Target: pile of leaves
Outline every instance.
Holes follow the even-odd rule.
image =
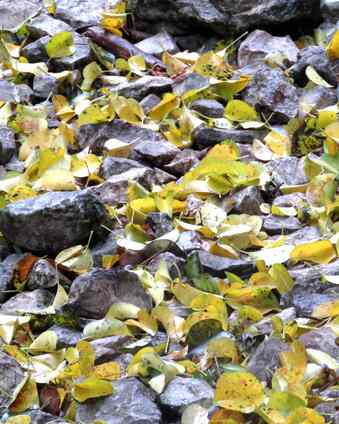
[[[126,267],[136,274],[153,303],[151,311],[120,300],[114,303],[103,318],[86,320],[68,312],[70,281],[93,270],[96,235],[91,233],[87,244],[71,246],[55,255],[44,256],[69,282],[58,280],[54,288],[52,305],[30,313],[15,311],[0,313],[1,350],[19,363],[25,375],[10,397],[6,423],[31,423],[27,410],[40,409],[75,423],[78,404],[114,394],[113,381],[135,376],[160,396],[177,375],[206,380],[216,393],[210,405],[188,405],[182,416],[184,424],[268,423],[273,424],[326,423],[326,415],[316,409],[320,404],[333,403],[329,391],[338,392],[338,359],[318,348],[305,347],[300,337],[311,331],[329,329],[339,337],[339,300],[324,301],[316,305],[309,314],[284,319],[284,299],[293,291],[298,271],[310,268],[320,270],[337,261],[339,250],[339,204],[338,185],[339,163],[339,126],[337,105],[315,110],[311,104],[300,104],[299,116],[282,125],[274,125],[274,113],[270,116],[240,98],[254,77],[239,71],[234,64],[234,56],[241,39],[230,43],[220,42],[211,51],[170,53],[166,51],[152,63],[147,54],[122,54],[116,57],[96,42],[103,28],[107,37],[117,37],[126,42],[126,5],[122,2],[102,15],[101,28],[89,30],[93,60],[77,70],[57,70],[56,60],[74,55],[76,48],[73,32],[59,32],[46,43],[47,62],[30,63],[21,53],[31,38],[25,23],[14,33],[2,32],[0,40],[0,82],[18,88],[23,84],[32,85],[33,78],[53,78],[57,86],[44,101],[29,102],[15,98],[0,102],[0,124],[15,131],[17,151],[16,169],[1,169],[0,208],[49,192],[91,190],[98,194],[108,180],[100,171],[106,158],[136,158],[137,134],[133,142],[115,138],[104,139],[100,152],[95,145],[80,147],[79,134],[85,126],[115,125],[122,121],[132,128],[141,128],[161,134],[176,154],[187,151],[193,159],[181,172],[184,155],[179,161],[180,169],[175,176],[164,166],[168,180],[163,183],[156,177],[148,187],[138,180],[137,168],[129,171],[122,189],[125,200],[104,201],[109,220],[103,227],[104,235],[116,234],[116,246],[100,257],[100,267],[107,269]],[[137,98],[122,95],[116,89],[148,77],[173,79],[174,89],[163,93],[160,101],[146,110]],[[265,337],[278,339],[288,347],[279,353],[279,364],[266,382],[248,368],[249,360]],[[302,159],[307,183],[274,187],[272,173],[266,163],[293,156]],[[305,228],[316,227],[320,231],[317,239],[288,242],[288,233],[268,234],[264,225],[267,216],[298,219]],[[114,360],[97,364],[92,341],[111,336],[128,337],[123,351],[134,355],[126,366]],[[219,131],[252,131],[256,134],[245,155],[239,144],[227,137],[202,149],[196,149],[194,135],[202,128]],[[27,280],[39,258],[35,252],[24,252],[13,275],[11,295],[28,291]],[[234,212],[235,193],[253,188],[263,195],[258,213]],[[321,36],[301,38],[298,42],[301,47],[318,43],[325,47],[329,60],[339,60],[339,31],[327,43]],[[82,331],[81,341],[61,348],[53,324]],[[202,99],[215,100],[224,106],[223,117],[214,118],[194,109],[193,103]],[[306,71],[308,88],[331,86],[312,65]],[[148,220],[152,214],[167,220],[169,228],[158,235]],[[277,195],[299,195],[300,201],[287,206],[273,203]],[[143,167],[151,167],[157,155],[156,139],[152,152],[139,158]],[[148,263],[165,252],[181,260],[170,262],[165,257],[152,270]],[[322,284],[338,285],[337,272],[321,275]],[[279,67],[285,57],[269,57],[269,66]],[[182,239],[183,233],[191,238],[192,247],[186,253]],[[218,269],[213,263],[216,257],[231,270]],[[48,11],[53,17],[54,7],[50,1]],[[203,262],[200,255],[205,253],[211,255]]]

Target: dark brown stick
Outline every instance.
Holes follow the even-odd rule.
[[[133,56],[143,56],[146,64],[154,68],[158,68],[160,70],[164,70],[167,68],[165,66],[159,59],[152,55],[144,52],[138,48],[128,41],[120,37],[110,33],[98,27],[92,27],[87,30],[85,34],[88,37],[101,47],[121,58],[127,59]]]

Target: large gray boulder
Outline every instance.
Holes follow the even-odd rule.
[[[76,422],[87,424],[91,424],[96,420],[102,420],[107,424],[160,424],[161,420],[161,413],[155,402],[155,397],[152,391],[135,378],[127,378],[112,383],[114,392],[111,396],[94,399],[89,400],[79,405],[77,409]]]
[[[41,7],[40,0],[22,0],[15,2],[8,0],[1,0],[0,5],[0,26],[1,30],[8,31],[16,32],[27,20],[35,16],[39,11]]]
[[[268,1],[256,0],[207,0],[133,0],[136,21],[141,27],[155,32],[164,28],[170,32],[178,34],[183,33],[189,29],[198,26],[207,28],[222,35],[227,31],[243,32],[250,28],[266,28],[270,26],[279,26],[300,20],[307,20],[312,21],[320,18],[320,0],[272,0]]]
[[[55,192],[47,193],[37,197],[13,203],[0,210],[0,230],[6,238],[19,247],[26,250],[44,254],[58,252],[64,249],[87,241],[92,230],[97,230],[106,217],[105,208],[96,196],[87,191],[78,192]]]

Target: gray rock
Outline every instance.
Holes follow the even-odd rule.
[[[33,87],[34,95],[39,98],[46,99],[53,94],[57,92],[58,85],[58,81],[57,80],[54,76],[47,74],[43,75],[35,76],[33,80]]]
[[[269,215],[263,219],[263,223],[262,230],[266,232],[267,234],[272,235],[278,235],[289,234],[299,230],[303,227],[300,222],[296,217],[285,217]]]
[[[87,241],[91,231],[99,229],[106,217],[106,212],[102,203],[92,194],[87,191],[77,192],[52,192],[11,204],[0,210],[0,230],[6,238],[19,247],[31,251],[45,253],[58,252],[64,249]]]
[[[260,215],[261,213],[260,206],[264,201],[261,194],[260,190],[255,186],[249,186],[239,191],[231,196],[230,200],[235,206],[231,209],[235,212],[241,214]]]
[[[99,319],[103,318],[112,304],[119,302],[131,303],[144,309],[150,309],[152,305],[152,301],[150,297],[143,288],[138,278],[135,274],[124,269],[117,268],[106,270],[98,268],[94,268],[89,273],[81,275],[74,280],[70,290],[69,296],[68,309],[76,312],[79,316],[88,318]]]
[[[11,298],[1,306],[1,312],[4,313],[16,315],[17,314],[44,314],[47,307],[51,306],[54,299],[54,296],[48,291],[44,289],[37,289],[30,292],[23,292],[16,295]]]
[[[116,255],[118,252],[118,248],[116,239],[118,235],[123,236],[123,231],[116,231],[110,232],[105,240],[96,244],[91,250],[91,254],[94,262],[94,267],[102,267],[103,262],[103,257],[106,255]]]
[[[306,88],[304,89],[300,98],[300,104],[302,108],[304,104],[305,105],[312,105],[313,110],[326,108],[327,107],[336,104],[338,100],[337,95],[335,89],[323,87],[321,86],[317,86],[309,89]]]
[[[289,271],[291,275],[295,280],[295,285],[301,287],[305,290],[306,288],[310,288],[311,290],[321,292],[333,286],[319,281],[323,275],[339,275],[339,260],[337,260],[327,265],[319,265],[308,267],[301,266],[297,268],[293,269]]]
[[[287,295],[282,296],[282,301],[283,305],[293,306],[296,310],[299,317],[305,317],[310,318],[317,307],[325,303],[332,302],[338,300],[339,293],[338,289],[329,290],[322,293],[314,292],[310,289],[306,290],[298,286],[291,290]]]
[[[264,64],[256,64],[242,68],[241,72],[252,76],[251,80],[245,89],[242,93],[243,100],[253,106],[260,113],[264,114],[267,118],[272,115],[270,123],[286,123],[291,119],[296,117],[298,113],[298,107],[299,97],[296,87],[290,83],[282,70],[278,68],[273,68]]]
[[[336,75],[332,67],[332,64],[327,55],[325,50],[319,46],[312,46],[304,48],[300,51],[299,58],[297,62],[290,70],[290,74],[294,79],[298,85],[303,86],[307,85],[308,79],[305,73],[307,66],[311,66],[329,83],[334,86],[337,86],[337,80]]]
[[[49,328],[49,330],[54,332],[57,336],[58,340],[57,341],[57,349],[60,349],[75,346],[79,340],[81,340],[82,336],[81,332],[70,328],[64,327],[57,325],[53,325],[53,326]]]
[[[108,156],[103,161],[101,165],[99,170],[99,174],[102,178],[107,179],[112,176],[121,174],[130,170],[137,168],[144,168],[143,165],[136,161],[125,158],[116,157]]]
[[[161,98],[154,94],[149,94],[140,101],[140,105],[141,105],[145,113],[146,114],[147,114],[157,105],[161,102]]]
[[[159,139],[156,141],[146,140],[138,142],[134,148],[134,151],[138,153],[143,159],[148,161],[156,166],[161,166],[169,163],[180,151],[179,149],[165,139]]]
[[[318,19],[320,14],[319,0],[274,0],[264,3],[257,0],[240,0],[236,2],[229,0],[202,0],[198,2],[194,0],[140,0],[136,2],[135,12],[138,24],[141,29],[152,29],[156,31],[163,27],[176,34],[183,34],[197,26],[209,29],[222,35],[227,31],[243,32],[250,28],[264,28],[283,25],[299,20],[307,20],[312,21]]]
[[[196,250],[201,249],[202,245],[202,241],[200,235],[195,231],[185,231],[181,232],[178,240],[177,243],[180,249],[187,253],[191,252],[192,250]]]
[[[79,405],[77,409],[76,422],[80,422],[84,424],[91,424],[97,419],[103,420],[108,424],[161,424],[161,413],[156,404],[154,393],[135,378],[127,378],[112,383],[114,391],[114,393],[110,396],[89,400]]]
[[[90,124],[81,126],[78,135],[78,142],[81,149],[88,147],[96,154],[100,155],[103,151],[104,144],[108,139],[115,138],[129,144],[143,141],[147,141],[155,143],[159,141],[164,141],[164,138],[157,132],[121,121],[116,119],[113,123],[101,124]]]
[[[272,316],[266,317],[259,321],[260,322],[255,323],[246,329],[246,332],[244,332],[242,338],[245,339],[259,336],[264,335],[269,335],[273,331]],[[279,313],[278,313],[273,316],[281,319],[284,325],[288,324],[289,322],[294,321],[297,317],[295,308],[291,307],[285,309]]]
[[[24,372],[20,366],[14,358],[8,355],[4,352],[0,350],[0,407],[4,408],[8,408],[10,404],[14,401],[17,395],[25,381],[26,377]]]
[[[303,204],[306,200],[306,196],[302,193],[292,193],[290,194],[278,196],[273,199],[273,205],[275,205],[281,207],[298,207],[303,205]]]
[[[185,149],[180,151],[175,156],[172,161],[164,166],[164,169],[174,175],[181,176],[188,172],[200,162],[199,153],[193,150],[189,149]]]
[[[267,383],[270,383],[275,370],[280,366],[280,362],[279,353],[289,350],[289,345],[283,342],[279,339],[275,337],[270,337],[261,343],[257,348],[252,356],[251,356],[247,366],[248,371],[252,372],[258,379]]]
[[[270,161],[265,167],[268,172],[271,173],[273,182],[278,188],[283,185],[301,185],[309,182],[304,172],[303,166],[303,162],[295,157],[283,157]]]
[[[324,327],[322,328],[313,330],[303,334],[299,339],[305,346],[306,348],[319,350],[324,352],[336,359],[339,359],[339,347],[336,342],[337,336],[334,332],[330,327]]]
[[[137,43],[136,46],[141,50],[146,53],[158,56],[163,54],[165,51],[171,54],[175,54],[179,51],[178,47],[175,41],[170,34],[165,31],[161,31],[161,32],[151,37],[149,37]]]
[[[169,78],[165,77],[157,76],[145,76],[133,81],[120,84],[110,89],[111,92],[116,93],[122,96],[129,98],[133,98],[140,101],[146,96],[152,94],[156,95],[160,95],[164,93],[172,91],[173,80]]]
[[[21,54],[28,59],[30,63],[45,62],[47,62],[49,58],[45,47],[51,38],[50,36],[44,36],[24,46],[21,51]]]
[[[62,20],[66,22],[70,25],[75,29],[79,29],[99,24],[101,19],[101,15],[108,5],[107,0],[56,0],[56,8],[55,17]],[[116,0],[109,3],[113,6],[119,2]]]
[[[194,403],[198,403],[202,406],[211,406],[214,396],[214,391],[210,385],[204,380],[197,378],[175,377],[167,386],[163,393],[160,395],[159,399],[161,407],[175,414],[180,415],[182,414],[184,408]]]
[[[13,130],[5,126],[0,126],[0,165],[4,165],[8,163],[14,154],[16,150],[15,139],[15,135]]]
[[[29,416],[31,420],[29,424],[67,424],[69,423],[65,420],[48,413],[44,412],[40,410],[33,410],[29,411],[26,411],[22,413],[22,415],[27,416]]]
[[[238,64],[241,68],[253,62],[262,61],[270,58],[274,60],[274,57],[277,56],[282,59],[285,65],[289,65],[293,64],[297,61],[299,50],[293,41],[290,36],[280,37],[273,36],[266,31],[256,30],[249,34],[245,40],[241,44],[238,51]]]
[[[40,14],[40,15],[32,19],[27,23],[27,27],[32,37],[37,39],[46,36],[53,36],[61,32],[71,32],[73,28],[61,20],[55,18],[48,14]]]
[[[73,55],[60,58],[53,60],[53,65],[57,71],[68,70],[72,70],[80,68],[84,66],[89,63],[92,59],[91,51],[88,39],[86,37],[82,36],[77,33],[73,33],[74,41],[75,51]]]
[[[339,422],[339,411],[338,413],[339,406],[339,400],[336,400],[332,401],[322,402],[316,405],[314,409],[323,417],[325,418],[327,423],[338,424]]]
[[[148,225],[150,231],[153,237],[157,238],[173,230],[173,226],[172,221],[169,215],[165,213],[156,212],[152,212],[147,215],[145,223]]]
[[[0,82],[0,101],[14,103],[28,103],[33,93],[31,89],[27,85],[23,84],[17,84],[19,85],[14,84],[2,79]]]
[[[10,31],[15,32],[30,18],[36,15],[39,11],[41,6],[39,0],[22,0],[19,2],[14,3],[9,0],[1,0],[0,7],[0,28],[4,31]]]
[[[151,274],[155,275],[161,263],[165,261],[170,274],[173,279],[180,278],[181,274],[183,273],[185,262],[184,258],[179,257],[174,254],[170,252],[164,252],[158,254],[152,258],[148,263],[146,268]]]
[[[90,342],[91,345],[95,353],[95,363],[99,364],[114,360],[121,355],[121,353],[125,351],[127,345],[133,341],[132,337],[128,336],[124,336],[118,335],[120,336],[111,336],[97,339]]]
[[[297,245],[297,244],[309,242],[321,239],[322,235],[318,227],[312,226],[308,226],[310,227],[305,227],[300,230],[296,231],[293,233],[288,235],[286,240],[286,244],[290,244]]]
[[[246,259],[234,259],[226,258],[219,256],[215,255],[203,250],[199,250],[193,253],[198,255],[198,258],[203,271],[208,273],[215,277],[219,277],[224,278],[226,272],[231,272],[236,274],[239,276],[244,278],[254,272],[255,267],[254,263]]]
[[[195,90],[199,90],[207,88],[210,86],[209,79],[195,73],[190,73],[185,76],[181,78],[178,78],[175,82],[173,86],[173,92],[178,96],[183,96],[187,93]]]
[[[8,257],[13,251],[12,247],[10,245],[4,238],[0,238],[0,261],[2,261]]]
[[[329,19],[334,22],[336,22],[339,18],[339,1],[337,0],[321,0],[321,10],[322,14],[325,18]]]
[[[13,255],[8,256],[5,260],[0,263],[0,303],[3,303],[11,294],[6,292],[11,289],[11,284],[14,277],[18,262],[23,258],[23,255],[15,254],[11,254]]]
[[[194,110],[208,117],[215,118],[222,118],[224,115],[224,107],[222,104],[215,100],[211,99],[200,99],[193,102],[190,107]]]
[[[50,288],[55,286],[59,283],[64,285],[65,284],[70,284],[70,281],[65,277],[48,261],[44,259],[40,259],[35,262],[29,276],[27,283],[27,287],[31,290],[39,288]]]
[[[194,130],[192,134],[192,138],[195,148],[202,149],[213,146],[223,141],[227,140],[231,140],[237,143],[252,144],[255,138],[260,138],[262,133],[261,131],[229,129],[224,129],[210,128],[204,125],[201,125]]]

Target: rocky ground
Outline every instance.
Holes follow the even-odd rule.
[[[339,355],[339,129],[338,114],[339,50],[339,1],[326,0],[238,0],[134,0],[129,2],[98,0],[0,0],[0,377],[0,422],[11,424],[77,423],[82,424],[308,424],[339,423],[338,359]]]

